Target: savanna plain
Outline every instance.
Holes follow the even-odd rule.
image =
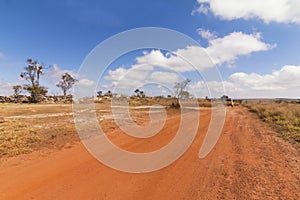
[[[199,112],[200,120],[196,136],[191,146],[180,158],[170,165],[160,170],[148,173],[136,174],[122,172],[109,168],[90,155],[81,142],[77,133],[73,117],[72,104],[0,104],[0,199],[174,199],[300,199],[300,104],[296,102],[274,101],[246,101],[240,102],[232,107],[226,107],[226,117],[221,136],[212,151],[205,158],[199,159],[198,154],[211,120],[212,109],[208,101],[199,101],[200,109],[189,112]],[[170,102],[165,99],[132,99],[130,103],[130,115],[134,122],[141,126],[146,126],[150,121],[149,113],[150,105],[159,104],[166,106],[167,118],[163,128],[155,136],[145,139],[135,138],[125,134],[115,123],[109,100],[105,100],[96,103],[95,110],[99,124],[109,139],[116,145],[128,151],[140,153],[158,150],[168,144],[174,137],[180,125],[181,115],[180,110],[168,107]]]

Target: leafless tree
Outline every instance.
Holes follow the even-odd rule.
[[[174,86],[176,102],[171,105],[172,107],[176,108],[180,108],[180,105],[179,100],[185,98],[189,98],[190,95],[188,91],[184,90],[186,87],[191,81],[190,79],[187,79],[181,82],[175,82]]]
[[[178,100],[182,98],[187,95],[188,92],[184,90],[186,87],[191,81],[190,79],[187,79],[181,82],[175,82],[174,88],[175,90],[175,96]]]

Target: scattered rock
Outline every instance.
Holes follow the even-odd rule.
[[[66,97],[62,96],[45,96],[41,98],[41,102],[39,103],[72,103],[73,101],[73,96],[71,95],[67,95]],[[31,101],[31,97],[29,96],[24,95],[20,95],[16,97],[14,96],[0,96],[0,103],[30,103]]]

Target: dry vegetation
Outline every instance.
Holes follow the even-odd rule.
[[[72,116],[72,104],[0,104],[0,157],[9,157],[47,148],[60,148],[69,147],[74,142],[79,141],[79,139]],[[114,121],[110,107],[110,101],[108,100],[96,104],[96,113],[101,127],[105,133],[113,131],[117,126]],[[148,114],[149,108],[145,107],[138,109],[130,109],[131,118],[139,125],[147,125],[150,119]],[[133,99],[130,103],[131,106],[151,105],[158,104],[166,105],[171,101],[162,99],[157,102],[149,98],[140,101]],[[168,116],[179,112],[175,110],[167,110]]]
[[[162,106],[169,107],[173,104],[172,103],[176,102],[176,98],[172,98],[154,97],[146,97],[142,98],[136,97],[131,97],[128,101],[129,105],[132,106],[149,106],[157,104]],[[200,107],[211,107],[211,100],[201,99],[197,99],[198,103]],[[102,98],[101,99],[103,100],[99,101],[98,99],[98,101],[96,100],[97,103],[110,103],[109,101]],[[184,100],[183,101],[187,102],[190,100]]]
[[[68,143],[72,143],[78,139],[72,117],[71,113],[71,105],[46,105],[10,104],[2,104],[0,107],[0,112],[4,119],[0,124],[0,157],[7,157],[27,153],[45,148],[60,148],[64,146]]]
[[[0,128],[0,158],[2,157],[13,156],[21,154],[27,153],[44,148],[60,148],[64,146],[68,143],[71,143],[79,139],[76,134],[75,128],[73,123],[66,123],[63,121],[70,120],[65,117],[54,118],[53,116],[49,118],[39,119],[6,119],[4,123],[1,123]]]
[[[29,127],[25,124],[21,123],[17,121],[7,121],[0,126],[0,157],[7,155],[8,156],[12,156],[30,152],[34,149],[34,144],[39,143],[41,139],[35,130]]]
[[[271,125],[279,134],[283,138],[288,140],[295,144],[300,149],[300,104],[290,103],[261,103],[257,104],[247,104],[246,107],[248,107],[250,111],[256,113],[260,119]]]

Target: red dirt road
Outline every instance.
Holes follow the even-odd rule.
[[[184,155],[173,164],[159,171],[143,174],[132,174],[120,172],[107,167],[100,163],[91,156],[79,142],[71,147],[43,154],[36,152],[32,154],[21,156],[0,161],[0,199],[108,199],[112,200],[125,199],[184,199],[189,200],[198,199],[300,199],[300,153],[288,143],[277,137],[274,132],[245,109],[236,107],[228,109],[226,120],[222,135],[212,152],[204,159],[198,159],[198,153],[204,138],[204,135],[210,120],[210,111],[201,109],[201,114],[199,131],[192,145]],[[173,137],[168,131],[178,128],[180,116],[175,116],[170,119],[161,133],[157,136],[156,147],[162,146]],[[153,151],[152,143],[142,142],[134,144],[124,138],[121,146],[129,150],[140,152],[145,148]]]

